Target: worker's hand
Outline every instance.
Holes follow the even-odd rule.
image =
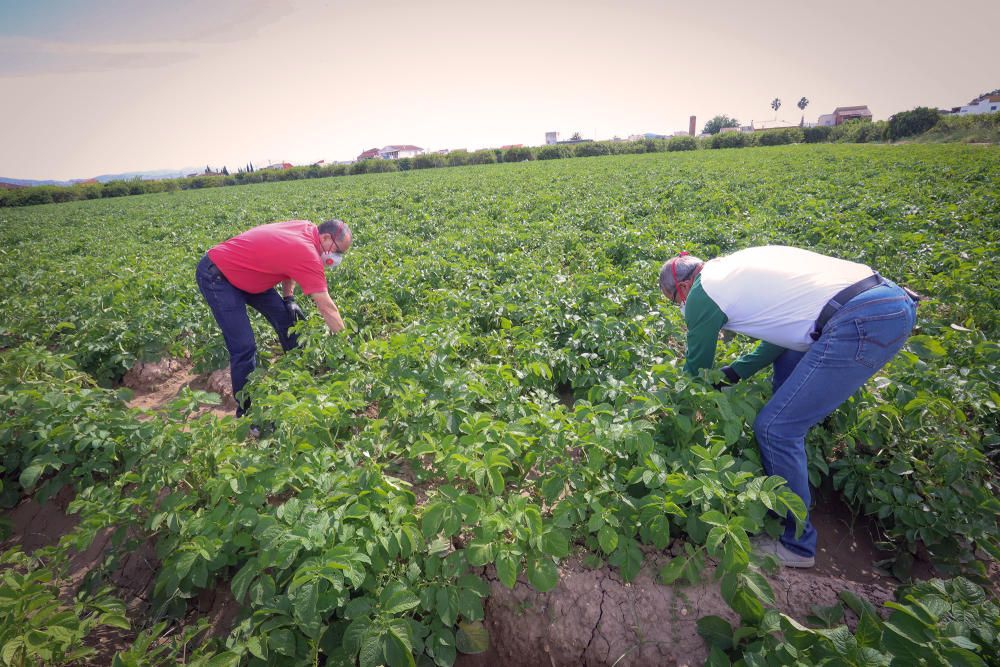
[[[289,314],[292,320],[293,324],[306,319],[306,317],[300,306],[295,301],[292,295],[284,297],[283,299]]]
[[[713,388],[720,391],[724,388],[731,386],[739,382],[741,378],[729,365],[722,367],[721,371],[722,371],[726,378],[714,384],[713,383]]]

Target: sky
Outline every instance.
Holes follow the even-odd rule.
[[[951,108],[1000,86],[1000,1],[954,0],[943,6],[897,0],[703,2],[662,0],[408,0],[0,0],[0,176],[36,179],[85,178],[102,174],[197,166],[229,169],[285,161],[297,164],[354,159],[363,149],[409,143],[431,150],[543,144],[546,130],[598,139],[687,130],[689,116],[696,115],[698,131],[715,114],[728,114],[744,123],[797,124],[801,115],[795,103],[803,96],[810,100],[804,116],[809,123],[838,106],[867,104],[877,120],[917,106]],[[776,114],[769,105],[776,96],[783,104]]]

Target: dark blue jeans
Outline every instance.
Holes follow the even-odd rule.
[[[860,294],[843,306],[827,323],[819,339],[806,352],[788,350],[774,361],[773,396],[755,419],[754,429],[766,474],[784,477],[790,489],[800,496],[808,509],[811,500],[804,441],[807,431],[843,403],[903,347],[915,323],[916,304],[895,284],[887,280],[883,284]],[[808,520],[800,537],[796,538],[796,523],[789,512],[781,541],[790,550],[802,556],[815,556],[817,537],[816,530]]]
[[[246,306],[251,306],[265,317],[277,333],[282,347],[285,351],[298,347],[295,334],[289,334],[288,329],[294,322],[280,294],[274,288],[258,294],[246,292],[233,286],[205,254],[199,263],[196,272],[197,283],[221,330],[230,356],[230,369],[234,395],[237,399],[236,417],[242,416],[249,407],[249,399],[240,395],[249,375],[255,369],[257,348]]]

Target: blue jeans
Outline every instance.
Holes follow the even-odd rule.
[[[819,339],[805,352],[788,350],[774,361],[773,396],[756,417],[754,429],[766,474],[784,477],[790,489],[802,498],[808,509],[811,501],[804,439],[808,430],[826,417],[845,401],[903,347],[915,323],[916,305],[895,283],[886,280],[883,284],[860,294],[848,302],[827,322]],[[815,556],[817,537],[816,530],[807,519],[802,535],[796,539],[796,522],[789,512],[785,520],[785,530],[780,541],[790,550],[802,556]]]
[[[222,332],[230,358],[230,369],[234,395],[237,399],[236,417],[242,416],[249,407],[249,399],[239,395],[255,366],[257,348],[247,309],[248,304],[262,314],[277,332],[282,349],[286,351],[297,347],[297,337],[293,334],[289,334],[288,329],[294,322],[283,299],[275,289],[256,294],[240,290],[231,284],[206,254],[199,262],[196,272],[196,281]]]

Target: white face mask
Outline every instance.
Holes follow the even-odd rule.
[[[321,253],[321,260],[324,266],[327,271],[334,269],[342,262],[343,254],[338,252],[327,251]]]

